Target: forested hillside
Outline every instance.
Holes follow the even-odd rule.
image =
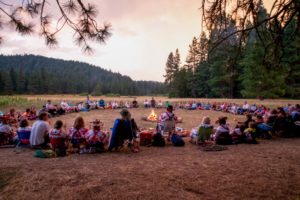
[[[300,39],[299,24],[297,24],[297,15],[288,22],[285,29],[281,29],[282,24],[277,21],[267,24],[266,20],[269,15],[264,6],[262,1],[258,1],[254,8],[258,14],[255,19],[257,24],[262,24],[257,28],[250,31],[245,35],[242,35],[243,31],[239,32],[241,34],[234,34],[238,28],[240,21],[236,21],[230,13],[219,13],[207,31],[202,33],[199,37],[194,37],[189,47],[189,53],[186,59],[182,62],[180,57],[179,50],[170,53],[166,63],[166,67],[165,82],[169,89],[169,96],[176,97],[207,97],[230,98],[300,98]],[[274,29],[282,30],[279,35],[274,35]],[[252,26],[252,21],[246,21],[246,28]],[[222,38],[226,38],[222,43],[218,43]],[[219,24],[225,24],[223,27]]]
[[[77,94],[86,93],[98,95],[110,93],[124,95],[146,95],[165,94],[165,87],[163,83],[148,81],[133,81],[130,77],[109,71],[99,67],[80,62],[71,61],[67,61],[39,56],[29,55],[21,55],[8,56],[0,55],[0,94],[7,94]]]

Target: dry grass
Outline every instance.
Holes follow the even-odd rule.
[[[141,152],[137,154],[127,153],[106,153],[98,155],[71,155],[64,158],[43,159],[33,158],[33,151],[27,150],[0,149],[0,177],[13,169],[16,175],[11,179],[7,180],[8,184],[0,192],[0,199],[116,199],[294,199],[300,198],[300,139],[276,139],[268,141],[262,141],[257,145],[244,145],[230,146],[228,150],[217,152],[204,152],[187,142],[184,148],[176,148],[168,144],[165,148],[143,147]],[[232,127],[236,120],[243,120],[243,117],[211,111],[191,111],[177,110],[176,115],[183,117],[184,122],[178,126],[190,129],[199,124],[203,116],[210,116],[214,122],[219,115],[228,115]],[[114,119],[118,117],[119,110],[100,110],[87,113],[71,114],[60,117],[70,128],[76,116],[81,115],[88,122],[96,118],[101,119],[104,123],[106,130],[112,126]],[[149,114],[151,109],[131,109],[133,116],[141,127],[154,128],[155,124],[142,121],[141,117]],[[159,114],[165,110],[155,110]]]

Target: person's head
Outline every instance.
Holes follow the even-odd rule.
[[[11,109],[10,109],[9,113],[12,114],[16,113],[15,112],[15,109],[13,108]]]
[[[61,120],[57,120],[54,125],[54,128],[58,130],[62,128],[63,126],[63,122]]]
[[[26,113],[30,113],[30,109],[28,107],[26,110]]]
[[[131,119],[131,115],[129,111],[127,109],[123,109],[120,113],[120,114],[122,118],[122,119],[126,120],[130,120]]]
[[[172,105],[168,105],[167,110],[169,112],[173,112],[173,106]]]
[[[254,128],[252,129],[256,128],[256,123],[253,121],[252,120],[249,124],[249,128]]]
[[[51,104],[51,100],[46,101],[49,103],[47,104]]]
[[[38,116],[39,121],[40,120],[47,121],[48,119],[48,113],[46,112],[40,112]]]
[[[216,123],[218,123],[220,125],[225,125],[227,120],[227,117],[219,117]]]
[[[78,130],[82,128],[84,128],[85,125],[84,122],[83,118],[80,116],[75,119],[73,127]]]
[[[100,130],[101,128],[101,121],[97,119],[92,122],[92,126],[94,130]]]
[[[202,124],[209,125],[211,122],[210,118],[206,116],[204,118],[203,116],[202,123]]]
[[[259,119],[259,121],[263,120],[263,119],[262,115],[258,115],[256,117],[258,121]]]
[[[22,128],[24,128],[30,125],[29,124],[29,123],[27,119],[22,119],[20,122],[19,126]]]
[[[279,107],[278,109],[278,113],[283,116],[286,116],[286,113],[282,107]]]
[[[271,112],[272,115],[277,115],[278,113],[276,109],[273,109]]]
[[[247,114],[246,116],[247,120],[252,120],[252,115],[251,114]]]

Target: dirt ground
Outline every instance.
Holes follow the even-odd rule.
[[[186,142],[186,146],[177,148],[169,144],[165,148],[142,147],[141,152],[136,154],[127,152],[95,154],[91,155],[72,155],[62,158],[43,159],[33,158],[33,150],[0,149],[0,199],[116,199],[289,199],[294,200],[300,198],[300,139],[275,139],[269,140],[261,140],[258,145],[246,145],[242,144],[230,146],[227,150],[219,152],[203,152],[196,146]],[[176,110],[176,115],[183,118],[183,123],[177,125],[187,129],[197,126],[204,115],[211,117],[213,122],[221,115],[228,115],[231,128],[235,125],[236,121],[242,121],[244,117],[212,111],[192,111]],[[77,116],[81,115],[85,119],[87,128],[90,121],[97,118],[103,121],[105,130],[111,128],[115,119],[119,116],[119,110],[98,110],[87,113],[71,114],[59,117],[70,127]],[[133,116],[140,127],[148,128],[155,127],[154,123],[142,121],[141,117],[149,114],[152,110],[140,108],[131,110]],[[155,110],[158,115],[165,110]],[[52,125],[57,118],[51,120]]]

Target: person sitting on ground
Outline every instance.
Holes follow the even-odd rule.
[[[86,136],[87,143],[88,145],[91,149],[91,153],[98,152],[96,153],[100,153],[104,151],[109,141],[108,135],[101,130],[102,122],[101,124],[100,120],[96,119],[96,120],[92,122],[92,128],[88,133]]]
[[[116,119],[113,127],[108,150],[111,151],[115,149],[115,150],[119,150],[127,139],[130,142],[128,144],[130,148],[132,148],[133,153],[138,151],[138,150],[135,145],[137,136],[138,127],[135,121],[131,116],[130,112],[126,109],[123,109],[120,113],[121,117],[120,119]]]
[[[246,117],[246,121],[242,122],[238,122],[238,125],[236,125],[240,128],[241,132],[244,132],[245,129],[249,128],[249,123],[254,120],[252,120],[252,115],[251,114],[247,114]]]
[[[245,143],[250,144],[257,144],[256,137],[256,123],[254,121],[250,121],[252,122],[249,122],[249,127],[246,129],[245,129],[244,133]]]
[[[171,105],[169,105],[166,110],[159,118],[159,123],[157,128],[158,130],[156,131],[160,132],[164,137],[167,133],[167,137],[168,141],[169,141],[172,135],[175,131],[175,127],[176,123],[178,120],[177,116],[173,113],[173,106]]]
[[[150,106],[150,104],[148,100],[146,99],[145,98],[144,104],[144,108],[149,108]]]
[[[156,106],[156,102],[154,98],[152,96],[151,102],[150,100],[151,106],[151,108],[155,108]]]
[[[248,101],[245,101],[243,107],[242,106],[243,112],[244,113],[248,113],[250,109],[250,105],[246,102]]]
[[[121,100],[119,104],[119,107],[117,108],[123,108],[121,109],[125,108],[125,105],[123,101]]]
[[[102,99],[100,99],[99,102],[99,108],[101,109],[105,109],[105,101]]]
[[[17,130],[17,134],[19,142],[19,144],[28,145],[30,144],[30,140],[31,128],[29,125],[29,123],[27,119],[23,119],[20,121],[19,128]]]
[[[191,105],[191,109],[190,107],[191,110],[196,110],[197,109],[197,105],[195,101],[193,101]]]
[[[51,100],[48,100],[46,105],[46,109],[48,113],[50,113],[52,117],[57,115],[57,111],[56,107],[52,104]]]
[[[44,112],[41,112],[38,117],[38,120],[33,124],[30,136],[30,145],[34,148],[47,148],[50,141],[49,140],[49,136],[48,134],[50,129],[48,121],[48,113]]]
[[[69,130],[69,135],[70,141],[72,145],[73,148],[75,148],[75,151],[81,153],[85,153],[86,143],[85,138],[88,131],[89,130],[85,128],[85,124],[83,118],[81,117],[77,117],[74,122],[74,123],[73,127]]]
[[[162,108],[163,106],[163,104],[161,100],[159,100],[157,104],[157,108]]]
[[[75,110],[64,100],[63,99],[60,105],[62,109],[66,112],[72,112]]]
[[[138,108],[138,103],[136,99],[135,97],[132,103],[132,107],[134,108]]]
[[[66,130],[66,126],[61,120],[57,120],[54,125],[54,128],[49,132],[49,136],[50,142],[52,148],[56,153],[56,155],[60,157],[62,156],[66,156],[67,144],[66,145],[67,137]]]
[[[252,104],[250,107],[249,113],[250,112],[252,114],[254,114],[256,112],[257,108],[256,104]]]
[[[113,101],[112,104],[112,109],[118,109],[119,107],[118,103],[115,101]]]
[[[37,112],[35,106],[31,106],[30,111],[30,117],[27,119],[32,120],[36,120],[37,118]]]
[[[24,119],[29,119],[30,117],[30,110],[28,107],[25,112],[22,114],[21,118]]]
[[[257,129],[265,136],[267,136],[266,139],[271,137],[271,133],[273,129],[273,126],[277,117],[277,110],[273,109],[270,114],[271,115],[264,116],[267,118],[263,121],[265,121],[265,123],[262,123],[257,126]]]
[[[282,107],[279,107],[278,110],[278,114],[273,126],[273,130],[272,131],[277,135],[281,137],[288,137],[290,133],[289,132],[290,125],[288,121],[287,115]]]
[[[0,130],[0,146],[2,145],[6,145],[14,143],[13,142],[14,135],[13,130],[9,124],[8,125],[8,121],[9,119],[7,118],[3,118],[1,119]]]
[[[126,101],[125,104],[125,108],[127,108],[127,109],[131,108],[131,107],[128,101]]]
[[[219,117],[219,118],[216,123],[220,124],[219,125],[216,130],[215,134],[214,134],[213,138],[216,143],[216,144],[223,145],[227,145],[232,144],[232,138],[229,133],[230,133],[230,130],[227,124],[226,125],[227,117]]]
[[[296,104],[295,107],[292,108],[291,115],[293,122],[300,121],[300,104]]]

